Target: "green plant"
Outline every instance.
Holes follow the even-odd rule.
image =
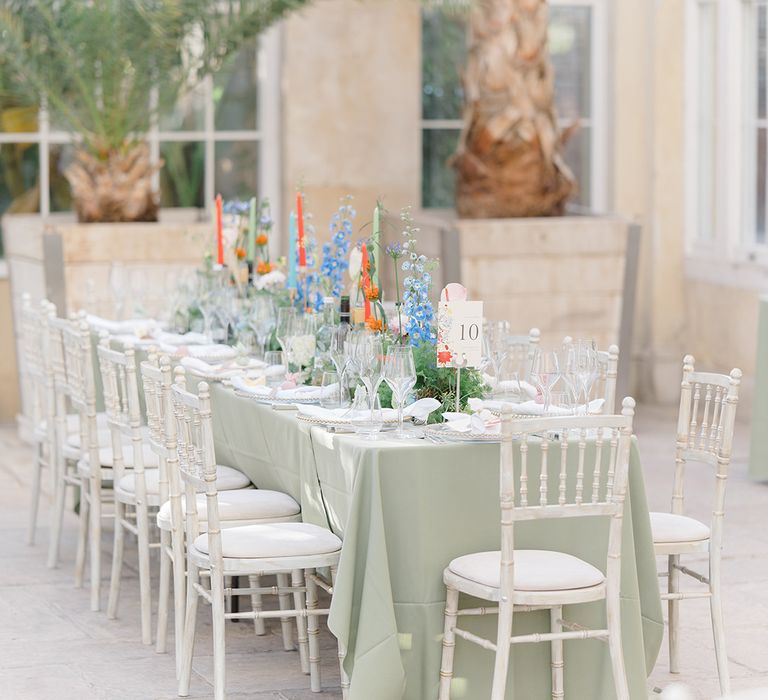
[[[21,104],[46,104],[53,123],[62,125],[76,135],[76,160],[68,174],[80,220],[139,220],[157,217],[157,198],[149,183],[155,167],[149,160],[142,138],[159,113],[175,103],[180,93],[196,85],[204,76],[217,71],[229,55],[287,13],[306,4],[307,0],[111,0],[0,0],[0,42],[4,76],[0,88]],[[121,180],[128,183],[115,194],[111,192]],[[107,179],[101,190],[97,185]]]
[[[441,402],[442,406],[430,414],[429,423],[442,422],[442,413],[448,411],[464,411],[467,407],[467,399],[472,398],[482,398],[488,390],[481,373],[475,369],[463,369],[461,376],[461,399],[459,409],[456,408],[456,370],[449,368],[438,368],[435,347],[427,342],[413,348],[417,377],[415,392],[417,399],[432,397]],[[391,407],[391,389],[383,382],[379,390],[379,394],[382,406]]]

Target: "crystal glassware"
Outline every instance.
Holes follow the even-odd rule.
[[[392,400],[397,409],[398,425],[396,437],[401,438],[407,437],[403,427],[403,409],[409,394],[415,385],[417,377],[411,345],[392,345],[388,349],[384,359],[383,378],[392,391]]]

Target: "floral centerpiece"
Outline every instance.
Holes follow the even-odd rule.
[[[393,262],[396,284],[397,332],[390,334],[389,342],[410,343],[413,349],[417,378],[414,390],[417,399],[429,397],[435,398],[441,402],[442,407],[430,415],[430,422],[440,421],[442,412],[466,410],[468,398],[482,397],[488,389],[479,370],[469,368],[462,370],[460,406],[456,407],[456,371],[450,368],[441,368],[437,366],[435,314],[431,298],[433,280],[432,273],[440,262],[419,252],[418,241],[419,230],[415,225],[410,209],[402,209],[400,216],[402,240],[389,243],[384,252]],[[391,392],[387,386],[380,388],[382,402],[389,406],[391,400]],[[403,272],[401,301],[399,278]]]

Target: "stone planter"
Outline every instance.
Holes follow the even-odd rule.
[[[490,220],[458,220],[455,225],[459,229],[461,281],[468,288],[470,299],[483,299],[486,317],[493,320],[509,319],[515,332],[524,333],[532,326],[541,329],[543,345],[556,345],[566,336],[594,338],[602,349],[615,342],[621,349],[619,376],[624,385],[617,388],[618,396],[629,390],[628,377],[630,359],[639,237],[639,227],[615,217],[567,216],[566,217]]]
[[[130,314],[133,308],[132,291],[140,291],[143,307],[148,316],[158,315],[168,304],[169,292],[181,273],[199,266],[206,250],[213,245],[212,224],[199,221],[199,210],[174,210],[161,213],[160,223],[78,224],[72,214],[55,214],[44,219],[38,215],[5,215],[2,221],[4,247],[10,278],[12,303],[15,318],[22,295],[27,292],[35,302],[45,297],[55,302],[60,316],[84,308],[96,314],[114,318],[116,309],[114,268],[118,267],[126,287],[123,299],[124,312]]]

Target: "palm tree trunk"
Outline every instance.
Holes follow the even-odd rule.
[[[548,9],[546,0],[480,0],[473,4],[470,21],[468,58],[464,76],[465,100],[464,125],[457,152],[452,160],[457,176],[456,209],[461,218],[498,218],[561,215],[566,201],[576,190],[576,181],[561,155],[564,139],[558,126],[554,105],[554,75],[548,52]]]
[[[157,221],[159,207],[158,196],[152,186],[152,176],[160,166],[151,164],[147,143],[129,143],[119,151],[109,151],[102,159],[81,148],[76,151],[74,163],[68,168],[65,174],[71,186],[74,207],[80,222],[120,222]]]

